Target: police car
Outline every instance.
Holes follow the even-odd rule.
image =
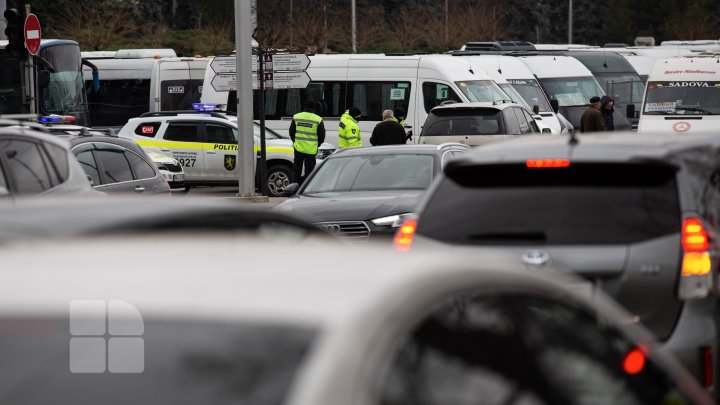
[[[239,172],[237,161],[237,150],[238,130],[236,117],[219,112],[202,110],[204,106],[198,105],[194,111],[151,112],[130,120],[119,132],[119,136],[134,140],[147,151],[169,155],[179,161],[184,170],[186,187],[195,186],[234,186],[238,184]],[[292,180],[292,167],[294,156],[292,141],[270,130],[266,130],[266,142],[268,177],[268,192],[270,196],[282,196],[285,188]],[[335,151],[335,147],[329,144],[322,144],[317,157],[321,159]],[[256,122],[254,128],[255,150],[259,155],[260,127]],[[256,170],[256,184],[260,171]]]

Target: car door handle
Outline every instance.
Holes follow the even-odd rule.
[[[138,187],[135,187],[134,191],[140,193],[145,191],[146,190],[145,187],[140,186],[136,186]]]
[[[207,154],[214,155],[217,153],[213,151],[207,151]]]

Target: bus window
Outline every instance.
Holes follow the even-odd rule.
[[[425,111],[429,113],[433,108],[441,104],[442,102],[452,100],[452,101],[461,102],[460,98],[450,86],[441,83],[431,82],[424,82],[422,86],[424,105]]]
[[[182,79],[180,80],[166,80],[161,82],[161,99],[160,103],[161,111],[186,110],[193,110],[192,104],[200,101],[200,89],[203,84],[203,80]]]
[[[348,82],[348,106],[353,106],[359,108],[362,112],[364,120],[373,121],[382,121],[382,111],[387,110],[393,110],[398,107],[406,108],[409,104],[411,86],[409,82]]]
[[[150,80],[132,79],[124,80],[101,80],[98,92],[92,92],[92,81],[86,81],[86,87],[88,95],[91,121],[93,125],[106,126],[122,126],[130,119],[136,117],[148,111],[148,104],[150,88]]]
[[[306,100],[310,99],[316,102],[316,113],[323,117],[340,117],[346,109],[345,100],[345,82],[313,82],[305,89],[289,89],[265,90],[265,119],[270,120],[278,120],[292,116],[301,111]],[[260,98],[260,92],[256,89],[253,93],[254,119],[259,120]],[[236,92],[231,90],[228,100],[228,111],[234,111],[236,102]]]

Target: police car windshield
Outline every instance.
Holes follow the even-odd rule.
[[[720,82],[694,81],[690,82],[648,82],[646,96],[643,113],[650,115],[715,115],[720,114]]]
[[[309,182],[301,194],[312,194],[338,192],[364,191],[403,190],[422,190],[427,188],[432,181],[434,165],[434,159],[433,155],[389,154],[368,155],[341,157],[330,159],[319,168],[317,173]]]
[[[284,136],[266,127],[265,133],[266,139],[289,139],[289,136]],[[260,133],[260,125],[256,123],[254,125],[254,136],[259,139],[261,134]]]

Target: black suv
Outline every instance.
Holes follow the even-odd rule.
[[[444,174],[429,191],[420,207],[417,219],[406,222],[395,237],[398,250],[415,250],[428,245],[453,245],[474,251],[501,250],[514,254],[531,271],[569,270],[585,277],[587,293],[600,288],[613,296],[661,339],[708,388],[714,386],[718,343],[716,311],[719,241],[717,232],[720,214],[720,139],[717,135],[652,135],[620,134],[582,137],[577,143],[565,137],[525,138],[482,146],[447,164]]]

